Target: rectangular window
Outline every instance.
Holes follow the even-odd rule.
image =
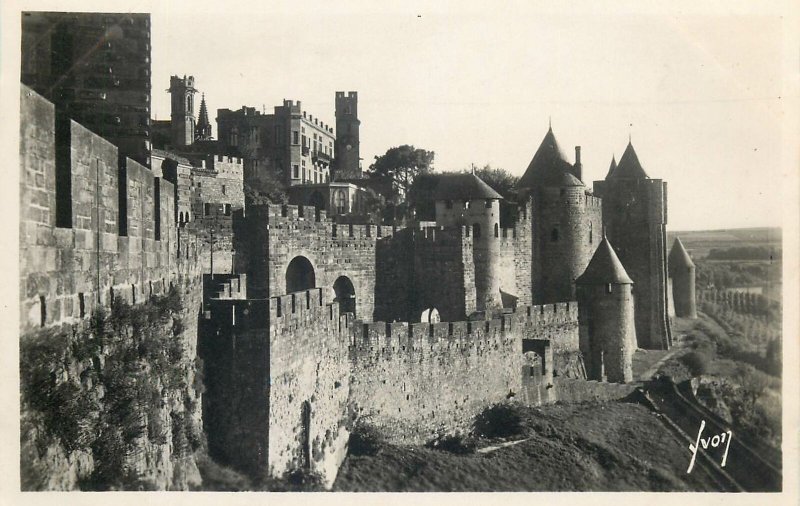
[[[453,207],[453,202],[452,200],[448,200],[445,202],[446,208],[447,209],[452,209]]]
[[[491,208],[492,206],[492,201],[491,199],[487,199],[485,202],[485,207],[487,208]]]
[[[221,190],[223,195],[227,194],[226,193],[226,185],[222,185]]]
[[[299,177],[299,169],[298,165],[293,165],[293,178],[296,179]]]
[[[71,155],[72,151],[71,140],[71,124],[70,119],[64,112],[56,111],[55,126],[55,160],[56,164],[55,177],[56,205],[56,227],[72,228],[72,176]]]
[[[299,132],[297,131],[293,131],[293,144],[295,145],[299,144]]]

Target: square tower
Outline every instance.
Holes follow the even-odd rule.
[[[333,180],[362,178],[362,173],[360,163],[360,142],[359,131],[360,123],[357,112],[358,100],[356,91],[347,92],[337,91],[335,99],[336,134],[334,173]]]
[[[193,100],[194,95],[197,91],[194,87],[194,76],[184,76],[183,77],[175,76],[171,76],[170,81],[170,87],[167,91],[171,94],[171,133],[173,146],[178,147],[185,147],[191,145],[195,139],[195,131],[196,119],[194,115]]]
[[[22,58],[21,81],[55,104],[58,124],[64,124],[64,118],[74,120],[116,145],[122,154],[146,166],[150,167],[150,92],[151,88],[150,35],[150,14],[116,13],[22,12]]]
[[[633,281],[633,293],[635,301],[635,322],[638,347],[649,349],[667,349],[672,345],[671,331],[667,314],[667,264],[666,245],[667,193],[666,182],[659,179],[652,179],[645,173],[631,144],[629,144],[618,165],[609,172],[604,181],[594,181],[595,194],[603,199],[603,220],[607,237],[612,244],[620,260]]]

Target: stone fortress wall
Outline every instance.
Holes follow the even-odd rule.
[[[87,318],[96,305],[108,307],[116,296],[131,302],[141,302],[151,295],[165,293],[171,284],[179,282],[199,284],[198,256],[203,254],[191,229],[180,232],[175,219],[175,185],[129,158],[120,158],[116,147],[73,121],[69,121],[69,136],[57,142],[55,132],[55,109],[51,103],[23,85],[21,95],[20,264],[20,329],[22,333],[38,328]],[[70,226],[56,227],[57,213],[65,213]],[[69,185],[56,186],[57,172],[69,177]],[[56,205],[59,199],[70,204],[67,210]],[[57,150],[68,155],[56,157]]]
[[[536,246],[559,224],[559,250],[549,249],[551,263],[567,270],[587,263],[602,232],[600,200],[580,192],[552,194],[552,211],[530,199],[522,208],[515,228],[485,227],[477,238],[473,227],[459,225],[406,228],[335,223],[314,206],[243,206],[241,161],[226,158],[200,167],[166,156],[151,170],[119,155],[115,147],[74,122],[69,122],[69,136],[57,136],[54,106],[22,86],[20,265],[21,333],[89,316],[94,305],[108,306],[116,296],[136,304],[177,284],[200,319],[187,329],[196,333],[206,372],[203,418],[212,454],[249,473],[276,475],[300,466],[318,471],[331,482],[345,454],[348,430],[355,418],[364,417],[390,429],[399,442],[423,442],[445,431],[464,430],[477,412],[493,403],[515,398],[533,404],[557,400],[554,377],[585,378],[580,345],[577,302],[531,306],[545,280],[532,271],[542,249]],[[492,299],[496,288],[505,309],[479,305]],[[70,226],[56,227],[64,222],[64,202],[69,202]],[[420,321],[434,308],[443,321]]]
[[[85,344],[72,341],[93,333],[92,317],[103,311],[106,315],[115,300],[140,305],[153,296],[166,294],[173,287],[181,295],[181,330],[171,337],[180,342],[183,351],[173,366],[185,372],[186,387],[179,392],[182,397],[166,396],[154,416],[168,419],[187,417],[196,428],[202,425],[198,394],[193,387],[199,312],[202,304],[202,264],[206,252],[199,242],[195,225],[178,224],[175,184],[129,158],[120,157],[116,147],[72,120],[57,117],[54,105],[23,84],[20,97],[20,234],[19,238],[20,314],[20,348],[27,349],[54,335],[67,340],[66,346]],[[197,472],[194,461],[170,441],[176,433],[169,430],[164,440],[137,440],[136,452],[120,456],[159,488],[187,488]],[[22,442],[24,454],[47,481],[47,489],[73,489],[93,471],[92,455],[81,450],[68,455],[57,441],[37,433]],[[84,373],[102,362],[114,350],[102,349],[89,362],[64,358],[64,362],[52,364],[57,383],[79,385],[87,396],[103,396],[90,384],[83,384]],[[28,424],[39,415],[27,412],[23,403],[21,420]]]

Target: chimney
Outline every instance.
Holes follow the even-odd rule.
[[[582,181],[582,175],[581,152],[581,146],[575,146],[575,155],[574,174],[578,179]]]

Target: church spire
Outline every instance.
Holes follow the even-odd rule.
[[[212,137],[211,125],[208,118],[208,114],[204,94],[202,94],[198,122],[196,128],[196,140],[210,140]]]

